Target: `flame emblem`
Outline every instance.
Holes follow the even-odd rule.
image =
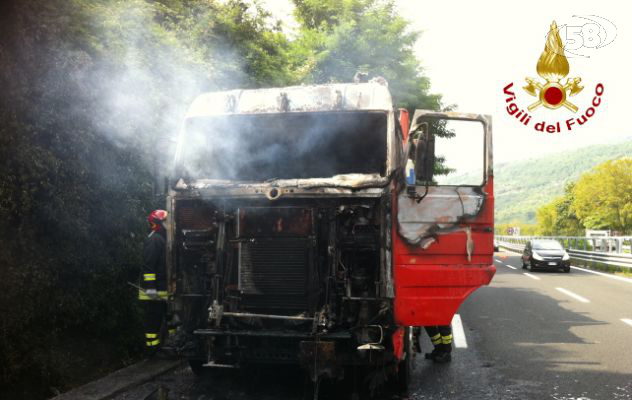
[[[552,109],[556,109],[563,106],[573,112],[577,112],[578,108],[573,104],[567,100],[567,91],[569,96],[573,96],[581,92],[583,88],[580,84],[581,78],[577,77],[573,78],[568,78],[564,84],[561,84],[561,80],[565,78],[569,73],[570,69],[568,61],[564,54],[564,48],[559,33],[559,29],[555,21],[553,21],[547,39],[544,50],[539,59],[536,68],[538,75],[546,81],[543,85],[535,78],[526,77],[527,85],[522,88],[531,95],[539,98],[536,102],[528,106],[528,111],[533,111],[542,105],[547,108]]]

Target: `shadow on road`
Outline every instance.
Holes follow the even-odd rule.
[[[610,323],[592,318],[587,313],[570,310],[562,305],[567,301],[560,301],[532,289],[513,286],[507,275],[513,272],[500,270],[492,286],[481,288],[463,304],[460,311],[465,324],[470,348],[461,353],[469,353],[466,362],[453,364],[453,368],[445,374],[434,368],[428,368],[423,372],[426,388],[435,385],[447,396],[438,398],[460,398],[456,396],[450,396],[442,386],[452,386],[452,390],[463,393],[480,381],[479,387],[488,387],[469,398],[518,399],[612,399],[617,398],[632,399],[632,365],[625,346],[617,346],[609,341]],[[559,273],[573,280],[574,274]],[[550,275],[557,272],[543,272]],[[422,397],[427,400],[436,397]]]

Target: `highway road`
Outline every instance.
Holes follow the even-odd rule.
[[[477,290],[463,305],[459,311],[468,347],[455,349],[454,363],[446,368],[421,364],[419,380],[423,380],[413,397],[421,399],[548,399],[563,400],[632,399],[632,300],[632,280],[575,268],[570,273],[556,272],[535,272],[522,269],[520,257],[514,253],[496,253],[497,273],[491,285]]]
[[[436,365],[420,357],[416,358],[415,380],[409,399],[423,400],[456,399],[508,399],[609,400],[632,399],[632,280],[575,268],[570,273],[529,271],[522,269],[519,256],[514,253],[496,253],[497,273],[491,285],[478,290],[462,306],[454,322],[455,348],[452,364]],[[186,369],[179,369],[115,399],[122,400],[140,399],[160,385],[171,390],[168,398],[201,400],[220,399],[299,399],[303,397],[304,381],[296,370],[279,370],[275,368],[235,377],[228,376],[215,381],[197,379]],[[339,398],[325,388],[322,398]],[[432,347],[424,336],[425,351]],[[392,399],[399,396],[386,394],[381,398]]]

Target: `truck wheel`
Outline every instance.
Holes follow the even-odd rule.
[[[401,394],[408,394],[412,375],[414,356],[412,338],[412,328],[408,326],[405,330],[404,339],[404,352],[405,358],[398,365],[397,388]]]

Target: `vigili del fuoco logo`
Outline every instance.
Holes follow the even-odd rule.
[[[536,98],[534,102],[526,107],[526,111],[516,103],[516,96],[513,82],[505,86],[503,90],[506,97],[507,109],[508,114],[514,117],[516,121],[526,126],[531,126],[538,132],[558,133],[564,131],[571,131],[575,128],[586,124],[595,113],[600,104],[604,90],[603,84],[598,83],[594,89],[594,96],[590,105],[575,117],[560,121],[552,122],[543,118],[538,121],[533,119],[531,113],[541,109],[557,110],[562,107],[577,114],[580,109],[569,99],[583,91],[584,87],[580,85],[581,77],[567,77],[570,72],[570,66],[564,52],[564,46],[560,37],[559,30],[555,21],[553,21],[547,36],[545,47],[537,63],[536,70],[538,74],[543,80],[530,77],[525,78],[527,85],[522,88],[526,93]]]

